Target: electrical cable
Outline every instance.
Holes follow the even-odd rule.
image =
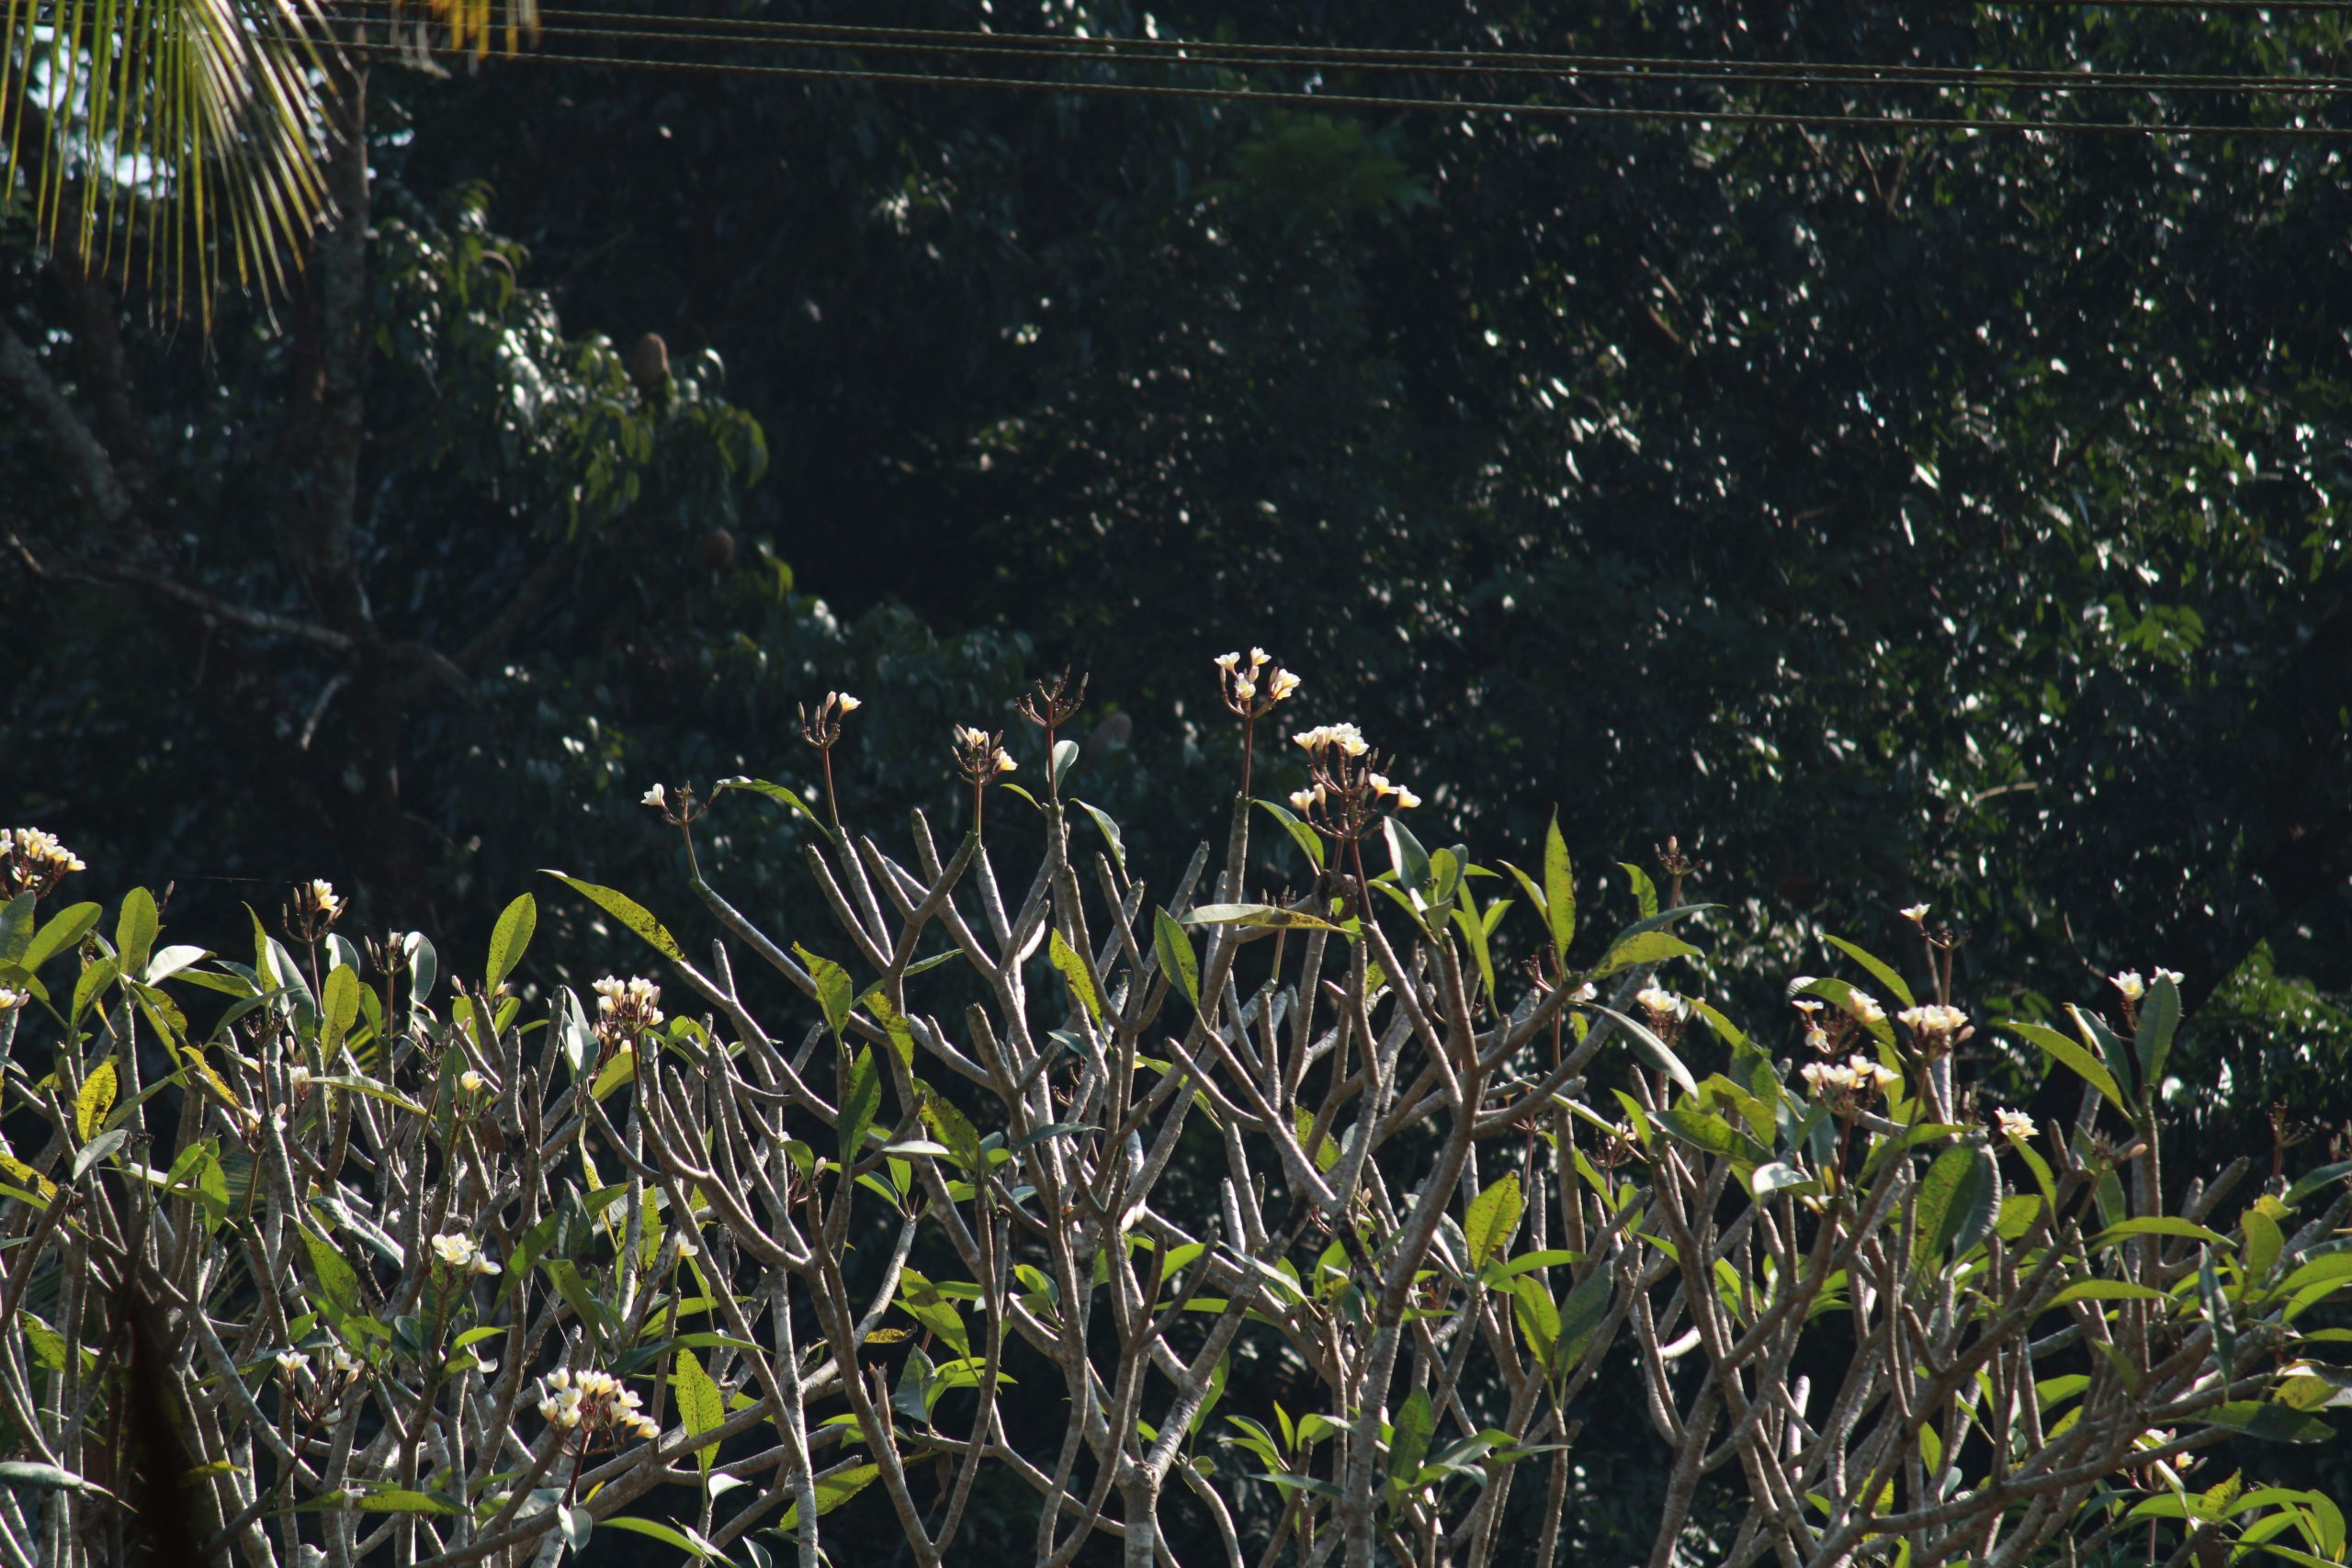
[[[553,54],[531,51],[508,57],[513,61],[613,69],[637,69],[804,80],[1023,90],[1082,96],[1251,103],[1377,111],[1409,111],[1710,125],[1743,124],[1800,128],[1885,128],[1896,130],[2240,137],[2294,140],[2342,139],[2352,131],[2326,126],[2025,119],[1981,119],[1949,116],[1678,109],[1608,105],[1531,104],[1497,101],[999,76],[704,61],[659,61],[612,55]],[[416,62],[420,52],[398,45],[360,42],[344,46],[373,57]]]
[[[1125,54],[1097,49],[1037,50],[1006,45],[1006,35],[960,34],[987,43],[932,43],[852,36],[836,39],[795,32],[789,37],[650,28],[643,22],[686,23],[697,28],[763,26],[728,19],[546,8],[539,14],[551,17],[591,17],[624,26],[586,26],[568,22],[544,29],[552,38],[640,39],[666,43],[749,45],[774,50],[873,51],[1180,66],[1249,66],[1289,69],[1400,71],[1480,75],[1522,75],[1659,84],[1818,86],[1861,88],[1949,87],[1990,91],[2079,92],[2197,92],[2326,96],[2352,93],[2352,77],[2077,72],[1808,62],[1693,62],[1639,56],[1528,56],[1523,59],[1577,63],[1440,63],[1301,54],[1223,53],[1203,57]],[[1087,45],[1134,40],[1070,39]],[[848,29],[853,36],[877,29]]]

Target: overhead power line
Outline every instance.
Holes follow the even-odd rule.
[[[2352,93],[2352,77],[2041,70],[1809,62],[1751,62],[1659,57],[1467,51],[1466,58],[1437,51],[1311,50],[1305,46],[1176,45],[1171,40],[1082,39],[903,28],[841,28],[687,16],[547,7],[549,35],[796,51],[826,51],[1143,64],[1171,68],[1212,66],[1323,71],[1384,71],[1646,83],[1868,88],[1940,87],[2013,91],[2220,93],[2325,96]],[[1131,50],[1137,42],[1160,46],[1148,54]]]
[[[1608,121],[1985,132],[2211,136],[2301,140],[2342,139],[2347,131],[2326,126],[1973,118],[1964,116],[1709,109],[1590,104],[1545,103],[1281,90],[1158,83],[983,75],[966,73],[900,71],[728,61],[666,60],[539,51],[514,55],[513,60],[541,64],[954,88],[979,88],[1170,101],[1218,101],[1313,107]],[[365,42],[347,47],[377,58],[413,60],[416,52],[395,44]]]

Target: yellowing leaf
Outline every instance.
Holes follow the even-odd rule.
[[[118,1094],[118,1072],[112,1060],[107,1060],[88,1076],[76,1098],[75,1109],[76,1125],[80,1138],[85,1142],[93,1135],[113,1106]]]

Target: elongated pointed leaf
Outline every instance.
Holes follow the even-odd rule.
[[[1200,982],[1198,962],[1189,936],[1182,925],[1162,908],[1154,909],[1154,946],[1160,969],[1182,992],[1197,1011],[1200,1005]]]
[[[535,932],[537,921],[536,899],[526,891],[512,901],[498,919],[492,936],[484,981],[485,990],[495,995],[521,960]]]
[[[1555,958],[1561,961],[1575,934],[1577,920],[1577,903],[1570,858],[1555,812],[1547,829],[1543,864],[1544,887],[1544,910],[1551,933]]]
[[[623,893],[550,869],[544,874],[556,877],[607,911],[629,930],[673,962],[684,962],[683,953],[672,934],[643,907]]]

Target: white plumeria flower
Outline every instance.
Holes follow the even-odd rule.
[[[2012,1138],[2024,1139],[2032,1137],[2036,1130],[2030,1114],[2007,1107],[1998,1107],[1994,1113],[1996,1125],[2002,1134]]]
[[[854,711],[864,704],[861,700],[846,693],[838,693],[830,694],[839,713],[845,714]]]
[[[469,1068],[461,1074],[458,1085],[463,1092],[469,1094],[479,1093],[486,1088],[486,1081],[479,1072]]]
[[[2109,977],[2110,982],[2126,1001],[2136,1002],[2143,997],[2145,990],[2145,984],[2142,976],[2136,971],[2126,971]]]
[[[1277,668],[1269,680],[1268,695],[1271,701],[1279,702],[1285,700],[1296,692],[1301,684],[1300,677],[1288,671]]]
[[[470,1270],[480,1256],[477,1245],[470,1237],[455,1233],[434,1235],[430,1244],[434,1252],[443,1264],[453,1269]]]
[[[649,807],[666,809],[667,804],[665,785],[656,783],[649,788],[641,798],[641,804]]]
[[[24,1008],[30,999],[28,993],[0,987],[0,1014]]]
[[[334,892],[332,883],[322,879],[313,879],[309,885],[310,902],[318,912],[331,921],[339,917],[345,907],[345,899]]]
[[[1315,788],[1306,788],[1291,793],[1288,797],[1289,803],[1296,813],[1305,814],[1319,802],[1322,792]]]
[[[2154,979],[2158,981],[2169,981],[2177,987],[2180,984],[2183,977],[2180,972],[2170,970],[2158,965],[2153,972]]]
[[[295,1380],[308,1373],[311,1368],[311,1358],[300,1350],[289,1349],[277,1354],[274,1359],[282,1375],[290,1380]]]
[[[1213,663],[1220,670],[1229,674],[1237,673],[1241,655],[1238,652],[1228,652],[1214,658]]]
[[[1923,902],[1902,908],[1899,912],[1903,918],[1916,924],[1923,923],[1930,907]]]
[[[290,1091],[298,1096],[308,1092],[313,1080],[312,1070],[306,1066],[298,1064],[289,1067],[288,1076]]]
[[[1847,1010],[1859,1022],[1868,1025],[1883,1021],[1886,1016],[1882,1005],[1870,994],[1855,989],[1849,992]]]
[[[1679,997],[1654,985],[1638,991],[1634,999],[1641,1007],[1655,1017],[1665,1018],[1679,1017],[1684,1010],[1684,1004]]]

